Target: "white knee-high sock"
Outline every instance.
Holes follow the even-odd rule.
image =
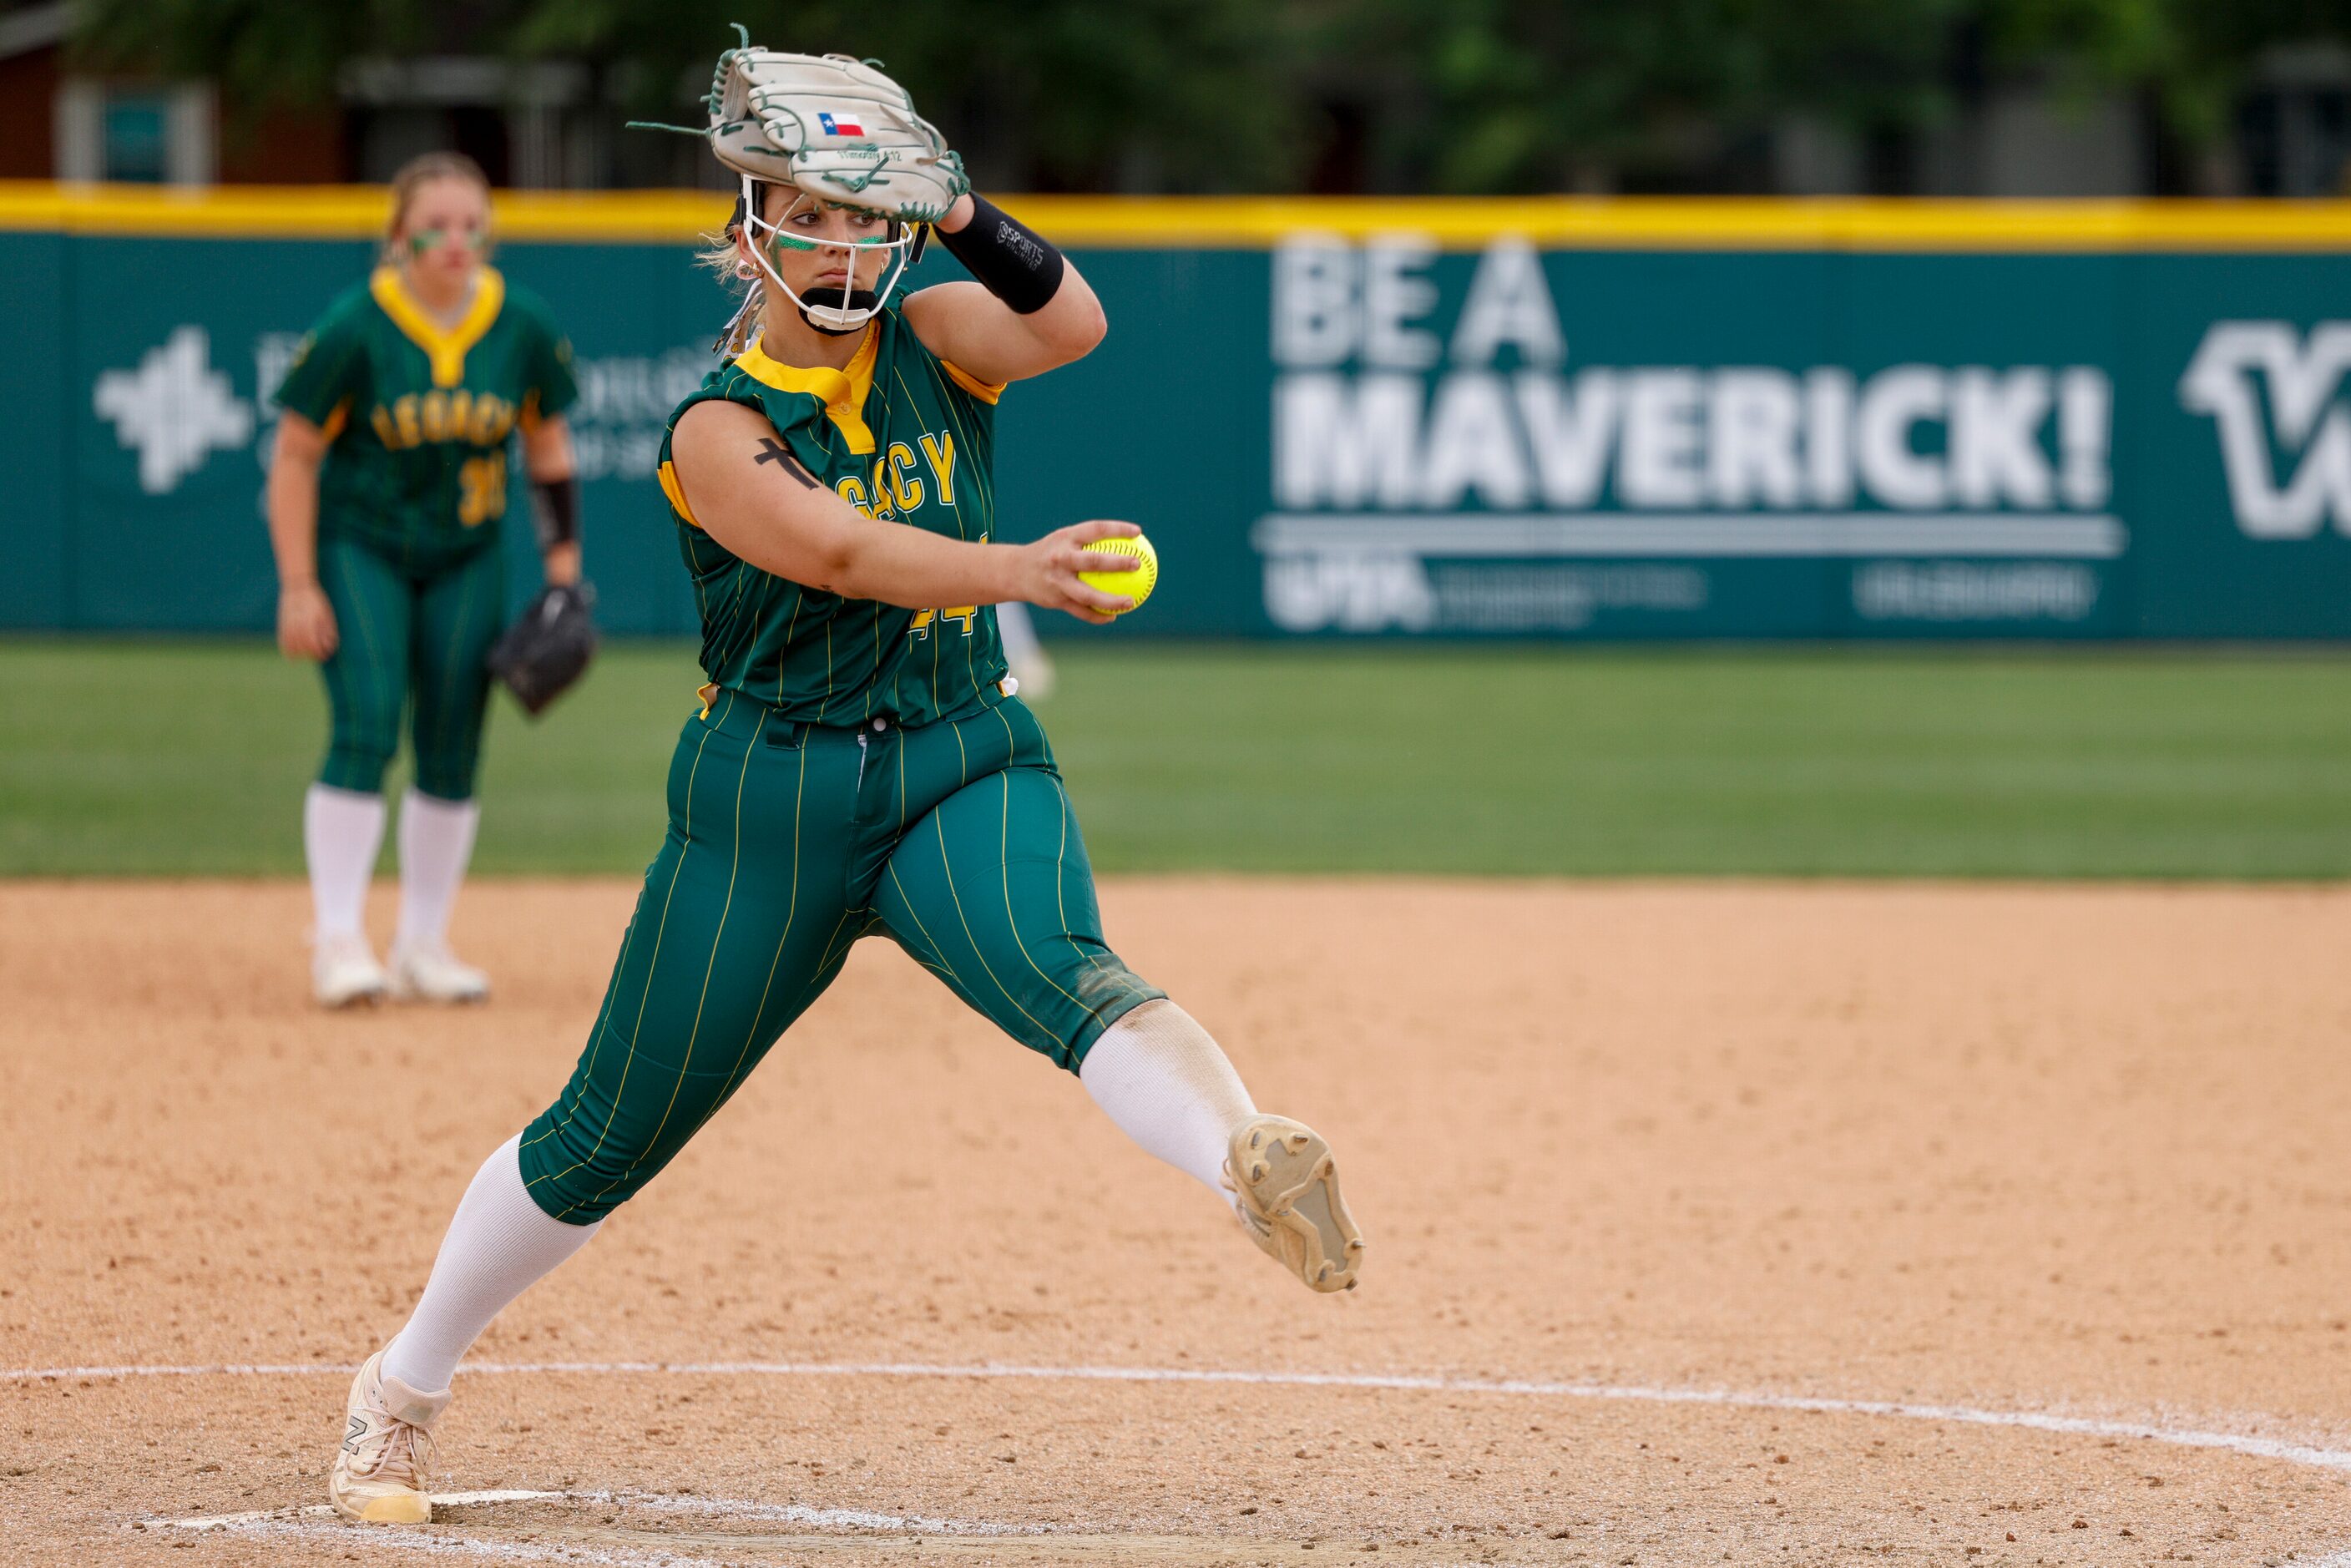
[[[1026,603],[1014,600],[997,606],[997,621],[999,642],[1008,662],[1019,664],[1032,658],[1041,651],[1041,643]]]
[[[521,1176],[518,1134],[493,1153],[474,1177],[450,1225],[422,1297],[410,1319],[384,1354],[383,1371],[423,1394],[446,1390],[459,1360],[494,1317],[531,1285],[568,1260],[601,1228],[601,1220],[580,1227],[552,1218],[530,1197]]]
[[[444,946],[450,915],[470,858],[478,822],[478,808],[474,800],[450,801],[430,797],[412,789],[403,795],[400,814],[399,849],[402,896],[395,947],[419,946],[430,949]]]
[[[362,935],[365,896],[381,846],[386,813],[382,796],[312,784],[305,795],[304,836],[308,869],[314,902],[314,940],[318,942]]]
[[[1123,1132],[1148,1153],[1186,1173],[1230,1202],[1219,1178],[1233,1132],[1259,1113],[1250,1096],[1216,1040],[1176,1003],[1160,998],[1131,1009],[1099,1038],[1086,1055],[1079,1075],[1089,1095]]]

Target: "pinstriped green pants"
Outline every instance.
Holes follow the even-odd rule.
[[[328,536],[318,542],[318,576],[337,620],[338,650],[321,665],[331,713],[330,742],[319,780],[330,787],[367,793],[380,792],[406,716],[413,737],[415,785],[422,793],[459,801],[473,796],[491,680],[484,664],[504,617],[505,559],[494,541],[456,560],[413,568],[361,542]]]
[[[1132,974],[1102,940],[1092,871],[1043,729],[1025,705],[1010,698],[966,718],[914,727],[829,728],[792,720],[733,693],[722,693],[707,716],[688,718],[669,774],[669,831],[651,868],[594,1027],[564,1092],[522,1134],[521,1168],[532,1196],[552,1217],[583,1225],[610,1212],[662,1168],[734,1092],[782,1032],[829,985],[859,936],[882,932],[1007,1033],[1074,1072],[1098,1035],[1133,1007],[1165,995]]]

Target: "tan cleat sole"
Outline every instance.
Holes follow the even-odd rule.
[[[405,1524],[426,1524],[432,1521],[432,1504],[428,1496],[413,1492],[397,1492],[369,1498],[347,1498],[337,1493],[332,1500],[337,1511],[344,1517],[362,1523]]]
[[[1242,1226],[1256,1244],[1316,1291],[1333,1293],[1356,1287],[1366,1246],[1339,1192],[1334,1160],[1326,1141],[1302,1124],[1281,1117],[1260,1115],[1235,1133],[1225,1167],[1226,1185],[1237,1194]]]

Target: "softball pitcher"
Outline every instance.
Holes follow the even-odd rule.
[[[1079,573],[1124,570],[1130,559],[1085,548],[1134,527],[1089,521],[1020,546],[999,542],[991,465],[996,409],[1005,387],[1085,355],[1105,331],[1096,296],[1055,247],[969,191],[959,163],[891,79],[857,62],[754,49],[722,56],[706,135],[743,192],[721,258],[748,291],[723,345],[731,356],[674,415],[658,469],[702,612],[705,685],[684,726],[668,779],[668,825],[578,1065],[554,1103],[485,1162],[460,1203],[414,1314],[355,1378],[329,1490],[346,1517],[393,1522],[429,1520],[425,1444],[461,1356],[499,1310],[566,1259],[683,1148],[832,978],[860,936],[883,934],[1002,1030],[1064,1069],[1135,1143],[1218,1192],[1259,1246],[1318,1291],[1353,1287],[1364,1255],[1324,1140],[1299,1123],[1260,1113],[1215,1040],[1105,944],[1085,848],[1046,736],[1007,677],[991,606],[1013,599],[1101,622],[1133,601],[1087,587]],[[977,278],[899,296],[904,271],[933,231]]]
[[[509,439],[518,431],[538,507],[546,575],[552,583],[576,583],[580,574],[576,466],[563,411],[575,398],[569,348],[542,303],[486,265],[490,217],[486,180],[470,159],[440,152],[414,160],[396,175],[383,261],[369,280],[337,299],[306,339],[277,396],[282,410],[267,485],[267,516],[280,580],[277,641],[287,656],[320,663],[331,708],[329,749],[304,805],[304,841],[314,901],[313,980],[318,1001],[333,1008],[384,996],[461,1003],[487,996],[486,977],[451,955],[445,929],[475,838],[475,785],[489,685],[484,657],[501,627],[506,594],[499,527],[507,505]],[[405,714],[413,743],[413,779],[401,804],[401,904],[388,976],[361,928],[364,897],[384,831],[383,776],[398,745]]]

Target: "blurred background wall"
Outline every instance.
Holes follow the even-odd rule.
[[[1022,198],[1013,204],[1067,245],[1103,298],[1114,329],[1088,360],[1004,395],[996,461],[999,530],[1022,539],[1091,515],[1139,521],[1166,552],[1153,612],[1103,636],[1764,638],[2340,638],[2351,634],[2351,411],[2336,396],[2351,358],[2351,323],[2338,321],[2351,210],[2239,204],[2030,206],[1737,200]],[[276,387],[306,326],[371,266],[381,198],[371,190],[267,188],[184,197],[0,185],[0,287],[19,308],[0,372],[13,522],[0,533],[0,628],[259,632],[270,624],[274,582],[259,510]],[[695,619],[653,465],[667,414],[705,373],[727,301],[688,256],[690,236],[724,222],[722,193],[502,197],[500,267],[549,298],[573,337],[583,397],[573,411],[603,622],[619,633],[684,633]],[[520,515],[509,518],[517,601],[534,587]],[[956,275],[936,250],[915,282]]]

